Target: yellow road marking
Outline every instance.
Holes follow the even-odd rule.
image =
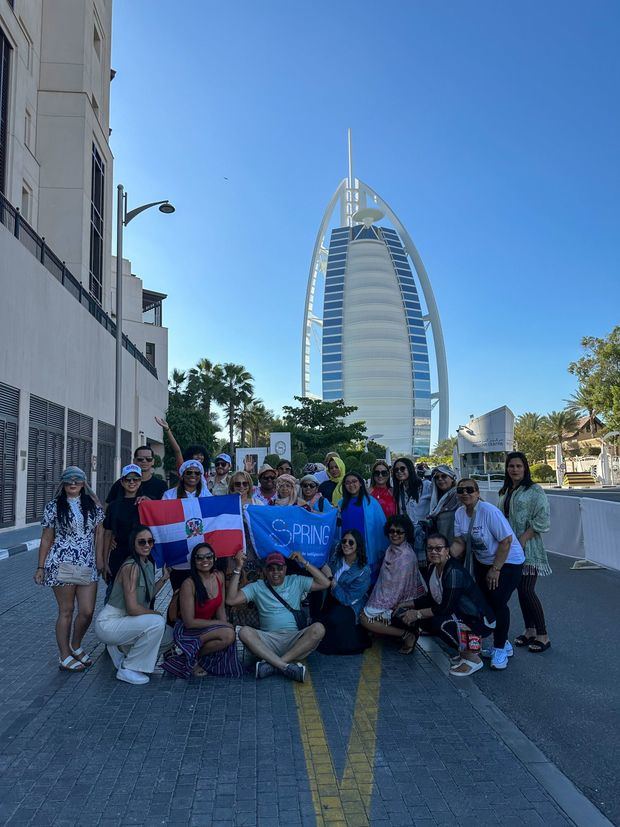
[[[381,669],[381,648],[375,645],[364,653],[356,696],[351,732],[348,745],[343,776],[338,779],[327,741],[320,709],[309,671],[306,674],[306,683],[295,685],[295,696],[306,765],[317,823],[317,827],[331,827],[337,825],[349,827],[367,827],[370,823],[370,809],[373,780]]]

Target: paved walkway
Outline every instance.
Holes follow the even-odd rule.
[[[32,583],[35,553],[25,552],[0,563],[0,673],[0,824],[74,825],[187,824],[214,827],[297,825],[369,825],[473,825],[594,825],[608,823],[486,698],[481,702],[474,684],[467,688],[445,675],[445,658],[432,647],[405,658],[390,647],[374,647],[361,657],[329,658],[314,654],[309,660],[310,680],[302,687],[277,676],[257,683],[251,675],[240,681],[209,678],[184,682],[157,673],[147,687],[133,687],[115,680],[112,664],[92,634],[86,641],[97,662],[83,675],[67,675],[58,671],[53,635],[55,603],[51,592]]]

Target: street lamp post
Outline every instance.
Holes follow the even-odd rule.
[[[140,213],[157,205],[162,213],[169,214],[174,212],[175,208],[168,200],[152,202],[127,211],[127,197],[123,185],[119,184],[117,188],[117,226],[116,249],[116,342],[115,365],[115,418],[114,422],[115,436],[115,473],[117,480],[120,476],[121,470],[121,407],[122,385],[122,311],[123,241],[123,228]]]

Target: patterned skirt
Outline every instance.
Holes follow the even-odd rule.
[[[171,654],[167,656],[161,665],[164,670],[174,676],[186,679],[192,676],[194,667],[198,664],[209,674],[215,676],[240,678],[243,674],[243,670],[237,654],[236,641],[224,649],[201,657],[199,654],[201,646],[200,637],[206,630],[185,628],[181,620],[177,620],[173,632],[175,648]],[[209,630],[221,629],[223,625],[210,625]]]

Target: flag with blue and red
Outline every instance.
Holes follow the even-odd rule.
[[[151,529],[155,541],[153,556],[157,564],[172,567],[188,562],[192,548],[202,542],[208,542],[214,549],[217,557],[230,557],[245,548],[245,540],[241,502],[239,494],[201,498],[190,498],[163,500],[143,500],[138,507],[141,523]]]

